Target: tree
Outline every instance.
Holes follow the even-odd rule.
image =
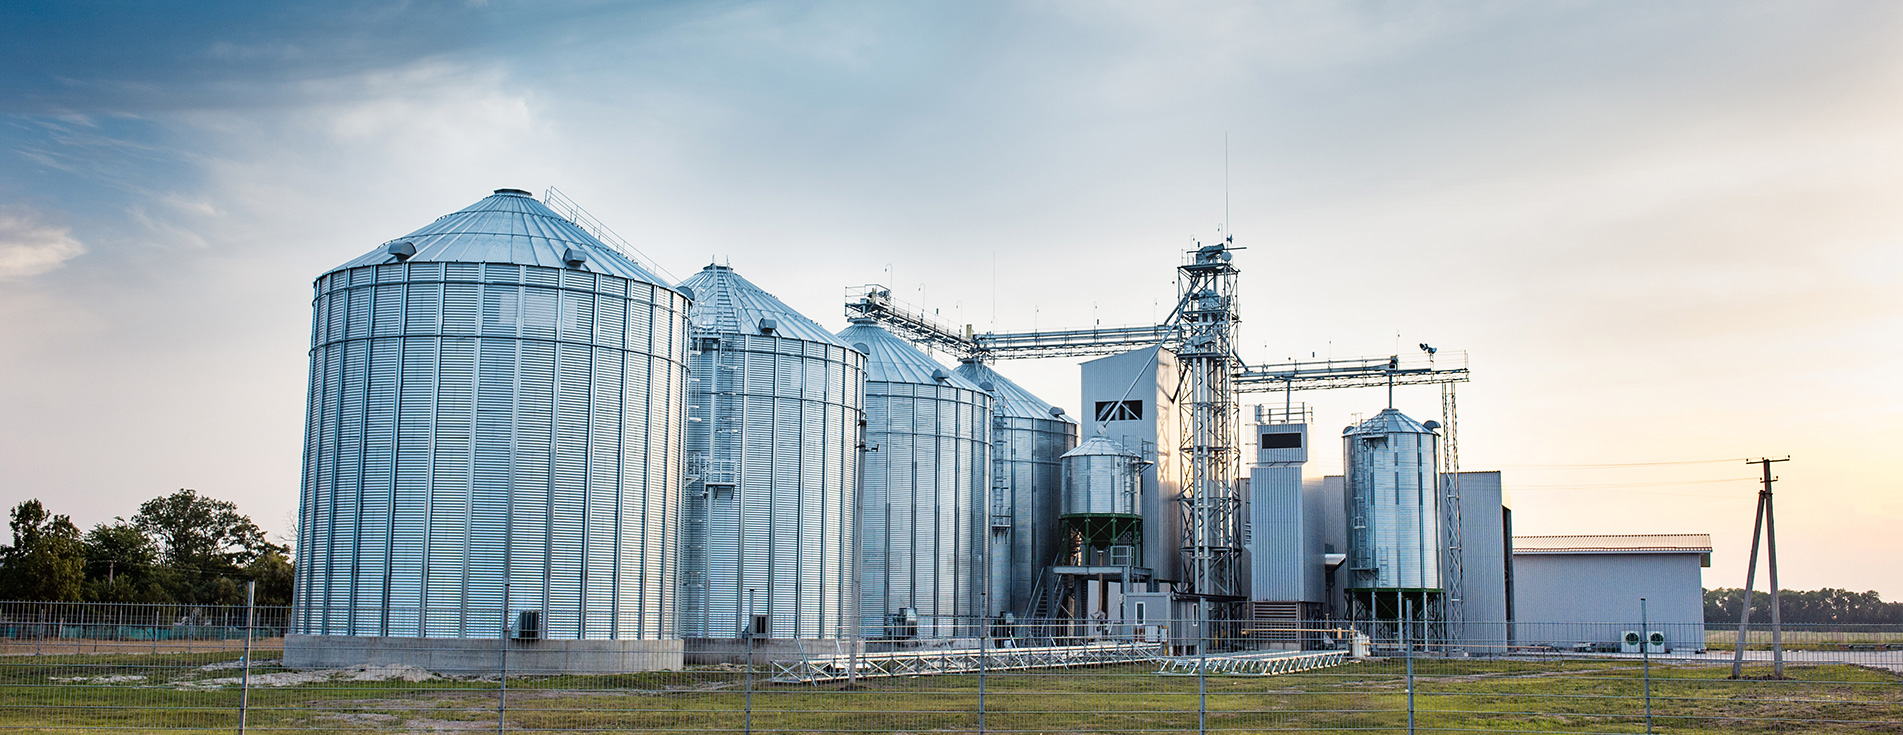
[[[256,603],[260,605],[291,605],[294,580],[294,566],[286,551],[280,547],[275,547],[260,555],[245,568],[248,577],[257,582]]]
[[[231,502],[201,496],[191,489],[182,489],[172,494],[145,502],[131,523],[155,542],[165,566],[170,568],[170,596],[181,602],[219,604],[243,604],[243,579],[249,577],[244,568],[269,554],[283,554],[285,549],[267,541],[264,532]]]
[[[10,523],[13,541],[10,546],[0,547],[0,593],[9,599],[40,601],[78,601],[81,597],[84,581],[84,554],[78,529],[67,516],[49,514],[37,498],[20,503],[12,509]]]
[[[109,602],[164,602],[170,599],[165,590],[166,571],[158,566],[159,552],[151,539],[137,527],[121,518],[115,518],[112,524],[99,523],[85,535],[83,546],[86,561],[86,600]]]
[[[1883,601],[1875,590],[1860,593],[1834,588],[1825,588],[1817,590],[1780,590],[1780,619],[1786,623],[1811,625],[1852,624],[1892,624],[1903,622],[1903,603]],[[1743,591],[1734,587],[1705,590],[1705,620],[1712,624],[1737,624],[1742,611]],[[1752,595],[1752,619],[1756,625],[1768,624],[1770,617],[1770,596],[1767,590],[1755,590]]]

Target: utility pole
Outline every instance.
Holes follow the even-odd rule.
[[[1762,470],[1762,486],[1758,496],[1752,543],[1742,601],[1742,607],[1731,679],[1741,678],[1743,660],[1748,628],[1752,610],[1752,597],[1761,537],[1768,553],[1768,570],[1771,593],[1771,627],[1775,678],[1782,679],[1781,616],[1775,542],[1775,528],[1772,487],[1777,478],[1772,475],[1772,463],[1790,461],[1787,456],[1782,458],[1762,458],[1745,462],[1760,465]]]

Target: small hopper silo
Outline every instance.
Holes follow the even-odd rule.
[[[1390,407],[1344,431],[1344,491],[1349,533],[1344,588],[1351,618],[1369,620],[1394,620],[1410,613],[1418,620],[1437,616],[1442,591],[1440,510],[1438,486],[1438,435],[1431,429]]]

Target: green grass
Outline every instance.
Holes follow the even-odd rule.
[[[1782,632],[1782,643],[1787,650],[1842,650],[1848,647],[1893,644],[1903,647],[1903,631],[1846,631],[1788,630]],[[1766,622],[1758,621],[1746,633],[1746,649],[1751,650],[1770,650],[1772,635]],[[1733,650],[1737,643],[1736,630],[1707,630],[1705,637],[1707,647],[1712,650]]]
[[[1333,733],[1402,727],[1407,698],[1403,662],[1386,659],[1279,677],[1210,677],[1200,695],[1196,677],[1162,677],[1147,665],[999,674],[984,677],[985,728],[992,731],[1083,733],[1196,730],[1202,702],[1210,729],[1240,733],[1290,731]],[[238,688],[201,684],[237,671],[201,667],[235,659],[230,653],[193,655],[21,656],[0,658],[0,729],[42,733],[77,733],[96,728],[236,732]],[[1558,661],[1418,660],[1415,713],[1420,730],[1644,732],[1642,671],[1637,661]],[[1903,732],[1903,688],[1892,673],[1844,665],[1788,665],[1788,681],[1728,680],[1729,667],[1677,663],[1652,666],[1654,729],[1666,733]],[[745,677],[736,671],[698,670],[623,675],[510,678],[507,705],[509,730],[739,731],[747,726]],[[493,732],[499,696],[493,677],[408,683],[332,681],[252,689],[248,723],[253,732]],[[755,731],[942,732],[978,729],[979,676],[951,675],[816,686],[755,683],[750,726]],[[97,684],[54,681],[73,676],[145,677]]]

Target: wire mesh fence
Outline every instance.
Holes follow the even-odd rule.
[[[1421,621],[1160,622],[947,620],[877,630],[859,639],[566,640],[525,628],[519,612],[482,639],[307,636],[287,628],[286,608],[0,603],[0,729],[31,732],[702,732],[1255,733],[1282,732],[1750,733],[1903,731],[1903,626],[1784,626],[1783,677],[1776,677],[1768,635],[1750,630],[1740,678],[1731,679],[1736,629],[1618,623],[1465,623],[1461,633]]]

